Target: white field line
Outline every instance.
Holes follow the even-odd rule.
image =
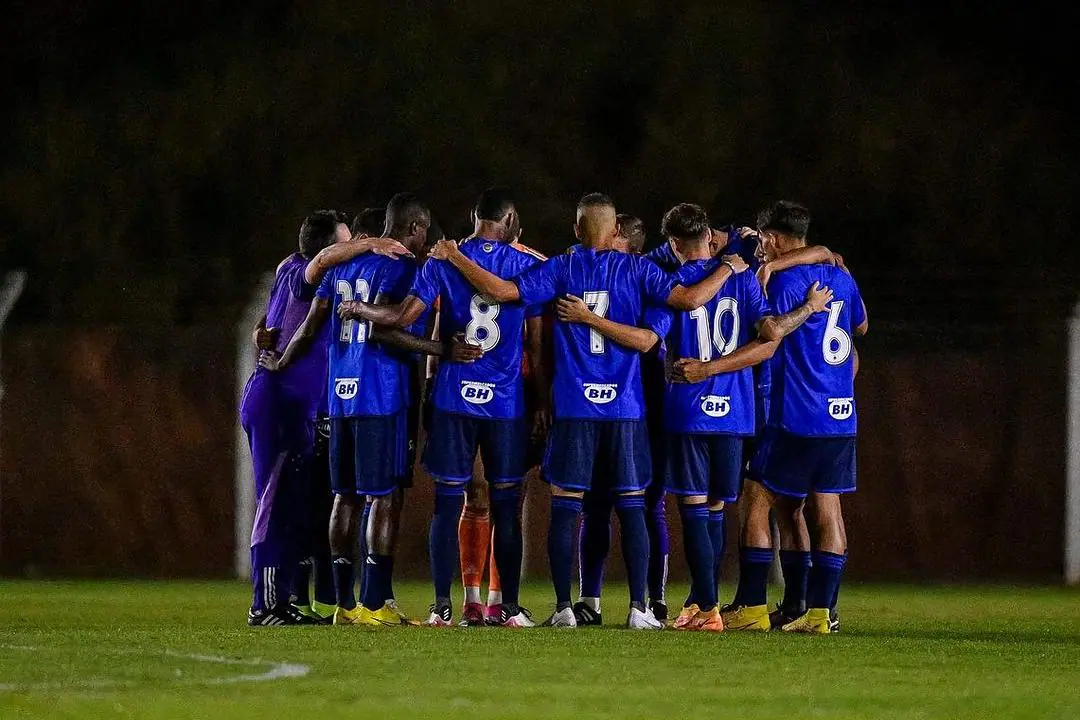
[[[307,676],[311,667],[301,664],[276,662],[259,659],[242,659],[211,655],[182,653],[173,651],[112,650],[102,654],[123,655],[156,656],[228,666],[269,666],[267,670],[226,677],[185,680],[179,672],[173,681],[173,685],[190,686],[222,685],[253,682],[262,682]],[[117,681],[106,679],[92,679],[83,681],[32,683],[0,683],[0,692],[52,691],[63,690],[94,690],[133,687],[139,684],[132,681]],[[40,652],[41,648],[28,646],[0,645],[0,650],[31,652]]]

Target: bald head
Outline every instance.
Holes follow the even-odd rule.
[[[605,249],[610,246],[618,231],[617,215],[613,202],[607,196],[597,193],[593,193],[582,198],[577,207],[575,231],[576,236],[587,246],[599,249]]]

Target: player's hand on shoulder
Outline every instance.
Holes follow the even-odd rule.
[[[730,264],[734,272],[737,274],[741,273],[747,270],[749,266],[742,257],[736,254],[726,255],[721,258],[721,261],[726,264]]]
[[[807,290],[806,301],[813,313],[823,312],[832,300],[833,296],[831,289],[826,286],[820,286],[820,283],[814,282],[812,286]]]
[[[459,251],[457,243],[452,240],[444,238],[436,243],[429,252],[429,258],[441,260],[448,260],[454,253]]]
[[[580,323],[586,323],[593,313],[584,302],[581,298],[571,294],[567,294],[557,300],[557,312],[559,319],[565,322]]]
[[[465,363],[470,363],[480,359],[483,355],[483,350],[477,345],[466,343],[463,333],[457,333],[451,340],[444,345],[444,359],[454,362]]]
[[[371,252],[375,254],[393,258],[404,257],[414,257],[413,253],[400,242],[391,238],[369,238],[364,241],[369,244]]]
[[[253,334],[253,342],[260,351],[266,351],[273,350],[276,344],[279,332],[279,328],[272,328],[258,327]]]
[[[272,372],[277,372],[280,368],[280,356],[276,353],[269,351],[264,351],[259,354],[258,362],[259,366]]]
[[[852,274],[849,268],[847,267],[843,257],[840,253],[833,252],[832,254],[834,261],[835,265],[846,273],[850,275]]]
[[[711,376],[707,371],[705,363],[699,360],[690,358],[683,358],[674,362],[671,368],[671,377],[673,381],[683,383],[696,383],[701,382]]]

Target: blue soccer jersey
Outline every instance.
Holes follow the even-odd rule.
[[[670,241],[665,239],[662,244],[650,251],[644,254],[644,257],[655,263],[666,272],[673,273],[677,272],[681,266],[681,261],[675,254]]]
[[[543,306],[526,306],[520,303],[501,304],[489,301],[475,290],[449,262],[432,259],[425,264],[415,281],[411,293],[430,308],[440,298],[440,334],[444,339],[463,332],[466,342],[483,348],[484,356],[473,363],[440,362],[434,392],[434,404],[441,411],[487,418],[510,419],[524,414],[524,395],[522,371],[523,327],[525,319],[542,314]],[[517,246],[482,238],[473,238],[459,245],[461,252],[485,269],[502,278],[512,278],[540,262],[539,257]]]
[[[325,276],[316,294],[321,298],[331,300],[330,339],[328,354],[328,397],[330,417],[378,416],[395,414],[406,406],[409,396],[408,370],[412,361],[408,355],[387,348],[378,343],[370,342],[371,324],[360,320],[341,320],[337,314],[337,306],[344,301],[358,300],[375,303],[384,300],[391,303],[400,302],[409,290],[416,274],[416,264],[410,259],[393,259],[373,254],[365,254],[333,268]]]
[[[522,302],[527,306],[544,304],[559,296],[569,293],[581,298],[597,315],[628,325],[641,326],[646,303],[664,304],[675,284],[670,276],[642,257],[610,250],[597,252],[586,247],[571,253],[558,256],[528,270],[516,279]],[[556,321],[554,332],[555,374],[553,385],[556,419],[637,420],[642,418],[644,409],[638,352],[618,345],[585,325]]]
[[[827,263],[796,267],[773,274],[767,291],[775,314],[788,313],[804,303],[808,290],[815,281],[832,289],[833,299],[826,312],[814,314],[781,343],[772,366],[771,423],[797,436],[814,437],[855,436],[857,427],[853,373],[853,330],[865,321],[865,311],[859,290],[851,275]]]
[[[767,305],[756,277],[751,272],[743,272],[728,279],[717,294],[701,308],[688,312],[649,308],[646,317],[646,325],[664,339],[668,355],[677,358],[689,358],[707,361],[730,354],[756,337],[756,324],[767,312]],[[664,406],[665,430],[675,433],[713,433],[748,436],[755,432],[755,399],[753,370],[749,367],[735,372],[716,375],[696,384],[669,382],[666,387]],[[675,276],[675,282],[687,286],[694,285],[708,276],[720,264],[716,259],[691,261],[685,264]]]

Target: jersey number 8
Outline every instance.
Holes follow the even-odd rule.
[[[500,304],[491,302],[482,295],[478,294],[472,297],[470,304],[470,320],[465,329],[465,339],[468,344],[477,345],[485,352],[492,350],[500,340],[501,332],[496,320],[500,312]]]

